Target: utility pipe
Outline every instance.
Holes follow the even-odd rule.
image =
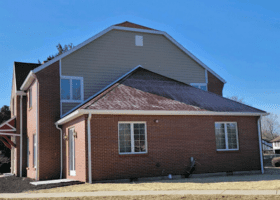
[[[91,112],[89,115],[88,113],[88,119],[87,123],[88,129],[88,169],[89,183],[92,183],[92,172],[91,157],[91,128],[90,121],[92,116]]]

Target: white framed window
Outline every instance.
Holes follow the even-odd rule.
[[[119,154],[138,154],[147,153],[147,137],[146,122],[119,122],[118,124],[118,128],[119,148]]]
[[[37,164],[37,149],[36,138],[36,134],[34,134],[33,137],[33,167],[36,168]]]
[[[238,138],[238,134],[237,123],[235,122],[215,122],[215,131],[216,143],[216,147],[217,151],[224,151],[237,150],[239,149]]]
[[[143,46],[143,36],[136,35],[135,38],[135,45],[138,46]]]
[[[207,84],[205,83],[191,83],[190,85],[194,87],[198,88],[205,91],[208,91]]]
[[[29,108],[33,107],[32,106],[32,88],[30,88],[29,91]]]
[[[82,102],[84,97],[83,90],[83,77],[62,76],[61,76],[61,102]]]
[[[70,128],[68,132],[69,144],[69,164],[70,176],[76,176],[75,161],[75,141],[74,132],[74,128]]]

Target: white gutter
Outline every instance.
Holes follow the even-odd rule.
[[[60,130],[60,153],[61,157],[60,155],[61,159],[61,162],[60,160],[61,164],[60,175],[60,179],[62,179],[63,164],[63,159],[62,150],[63,146],[62,148],[62,143],[63,137],[62,136],[63,132],[62,134],[62,129],[58,127],[58,124],[55,124],[57,129]]]
[[[261,117],[263,116],[260,116],[258,120],[258,132],[259,142],[260,156],[261,169],[261,173],[264,174],[264,169],[263,160],[262,145],[261,129]]]
[[[25,91],[23,90],[27,90],[30,85],[35,79],[35,75],[33,71],[34,70],[31,70],[26,78],[20,88],[20,90]]]
[[[90,121],[92,116],[91,113],[88,116],[88,122],[87,120],[88,130],[88,169],[89,183],[92,183],[92,172],[91,157],[91,126]]]
[[[239,112],[224,112],[204,111],[179,111],[159,110],[93,110],[81,109],[75,111],[56,122],[57,124],[61,125],[74,119],[84,114],[99,114],[120,115],[198,115],[225,116],[265,116],[269,114],[270,113],[259,113]]]

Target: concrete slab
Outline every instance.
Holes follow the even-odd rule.
[[[10,173],[5,173],[1,175],[0,174],[0,178],[3,177],[14,176],[14,174]]]
[[[276,190],[226,190],[221,194],[226,195],[275,195],[277,194]]]
[[[77,180],[63,179],[56,179],[58,180],[53,180],[39,181],[31,182],[29,183],[36,186],[39,185],[54,184],[58,183],[67,182],[74,182]]]
[[[196,195],[214,195],[221,194],[226,190],[177,190],[179,191],[174,191],[174,193],[172,194],[177,195],[187,195],[191,194]]]

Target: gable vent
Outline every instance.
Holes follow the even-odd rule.
[[[138,46],[143,46],[143,36],[136,35],[135,38],[135,45]]]

